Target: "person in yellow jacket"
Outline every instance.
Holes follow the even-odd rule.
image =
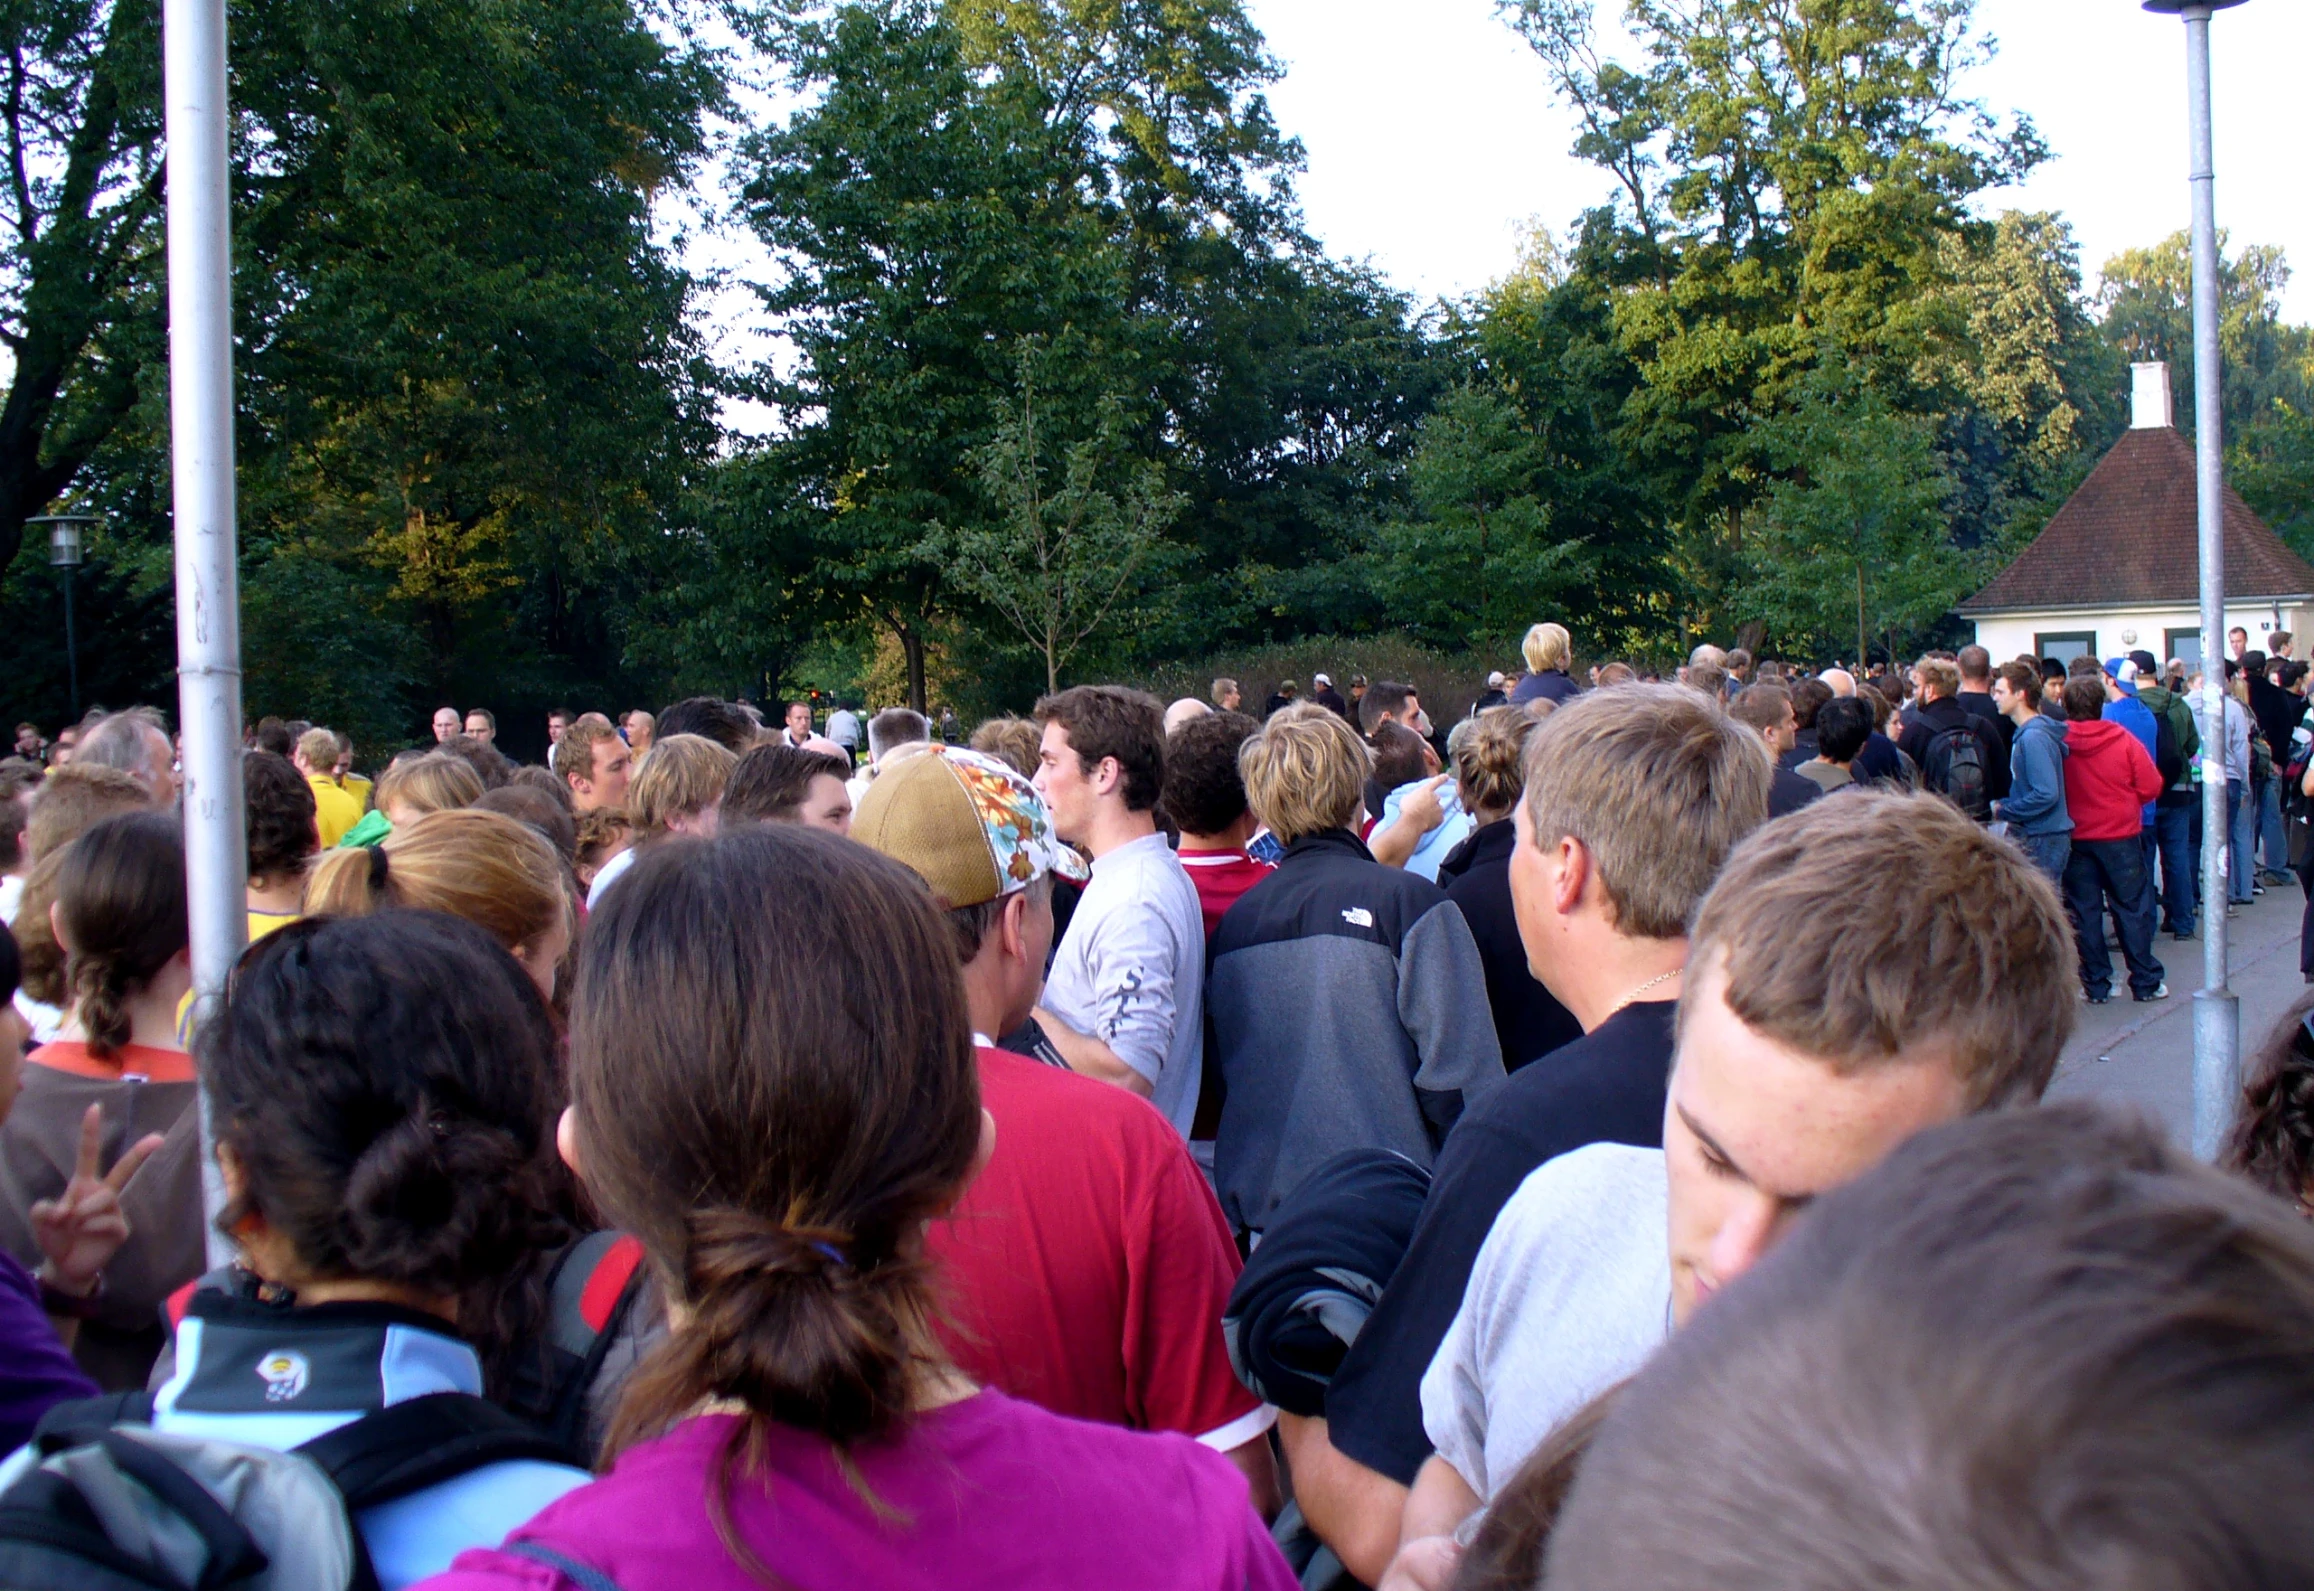
[[[340,788],[355,799],[361,811],[367,813],[372,807],[373,785],[370,779],[352,771],[354,749],[350,737],[342,732],[335,732],[338,751],[334,769],[335,781]]]
[[[363,817],[359,801],[337,785],[334,778],[339,748],[335,734],[324,727],[309,730],[298,740],[293,761],[313,792],[316,805],[316,820],[322,849],[331,847]]]

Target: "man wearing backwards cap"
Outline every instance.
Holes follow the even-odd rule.
[[[1320,672],[1313,677],[1314,689],[1309,699],[1313,702],[1335,712],[1348,720],[1350,712],[1349,705],[1335,688],[1331,676]]]
[[[1186,1435],[1229,1455],[1247,1475],[1254,1501],[1267,1517],[1279,1507],[1278,1482],[1266,1435],[1276,1415],[1235,1380],[1219,1323],[1240,1262],[1215,1198],[1168,1120],[1133,1092],[995,1048],[994,1037],[1022,1026],[1037,1003],[1052,935],[1051,874],[1082,882],[1088,869],[1056,836],[1048,809],[1032,785],[1006,764],[968,749],[939,745],[886,771],[863,796],[851,836],[916,870],[945,910],[956,942],[985,1106],[997,1125],[994,1155],[945,1220],[932,1224],[927,1246],[946,1279],[950,1309],[942,1333],[955,1362],[972,1378],[1066,1416]]]

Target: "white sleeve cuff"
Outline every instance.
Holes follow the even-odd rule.
[[[1275,1423],[1278,1411],[1275,1407],[1265,1403],[1223,1426],[1195,1437],[1199,1443],[1220,1452],[1228,1452],[1253,1440],[1267,1432]]]

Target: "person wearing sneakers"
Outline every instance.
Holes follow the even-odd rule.
[[[2152,759],[2126,725],[2104,716],[2107,705],[2106,679],[2101,671],[2068,678],[2061,697],[2068,720],[2064,766],[2065,806],[2075,826],[2061,884],[2078,946],[2084,998],[2093,1005],[2109,1001],[2112,975],[2104,933],[2104,907],[2110,902],[2120,934],[2132,997],[2141,1002],[2167,998],[2162,966],[2152,955],[2155,901],[2142,841],[2144,806],[2158,796],[2164,783]]]
[[[1281,1501],[1267,1435],[1276,1415],[1235,1380],[1219,1321],[1241,1265],[1216,1198],[1168,1119],[1135,1093],[997,1048],[993,1037],[1021,1027],[1037,1004],[1053,932],[1051,875],[1082,883],[1089,869],[1057,836],[1042,797],[1015,769],[981,752],[939,745],[880,776],[855,815],[852,838],[908,866],[929,885],[956,943],[974,1035],[982,1103],[997,1125],[992,1156],[949,1214],[928,1227],[928,1247],[945,1283],[944,1342],[955,1363],[976,1381],[1072,1418],[1186,1435],[1232,1459],[1246,1476],[1256,1508],[1274,1515]]]

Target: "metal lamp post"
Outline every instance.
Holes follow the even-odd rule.
[[[81,711],[81,696],[77,668],[77,649],[73,595],[74,576],[84,560],[84,528],[101,524],[101,516],[61,514],[27,517],[26,525],[47,525],[50,529],[50,563],[63,572],[63,590],[69,690],[72,712],[76,720]]]
[[[2225,601],[2223,520],[2220,310],[2215,211],[2209,39],[2211,16],[2244,0],[2143,0],[2146,11],[2181,16],[2186,29],[2191,169],[2193,300],[2201,642],[2205,678],[2200,700],[2204,837],[2201,878],[2204,937],[2204,987],[2195,995],[2194,1150],[2203,1159],[2215,1159],[2236,1113],[2240,1094],[2239,1001],[2229,987],[2226,921],[2228,854],[2223,717]]]

